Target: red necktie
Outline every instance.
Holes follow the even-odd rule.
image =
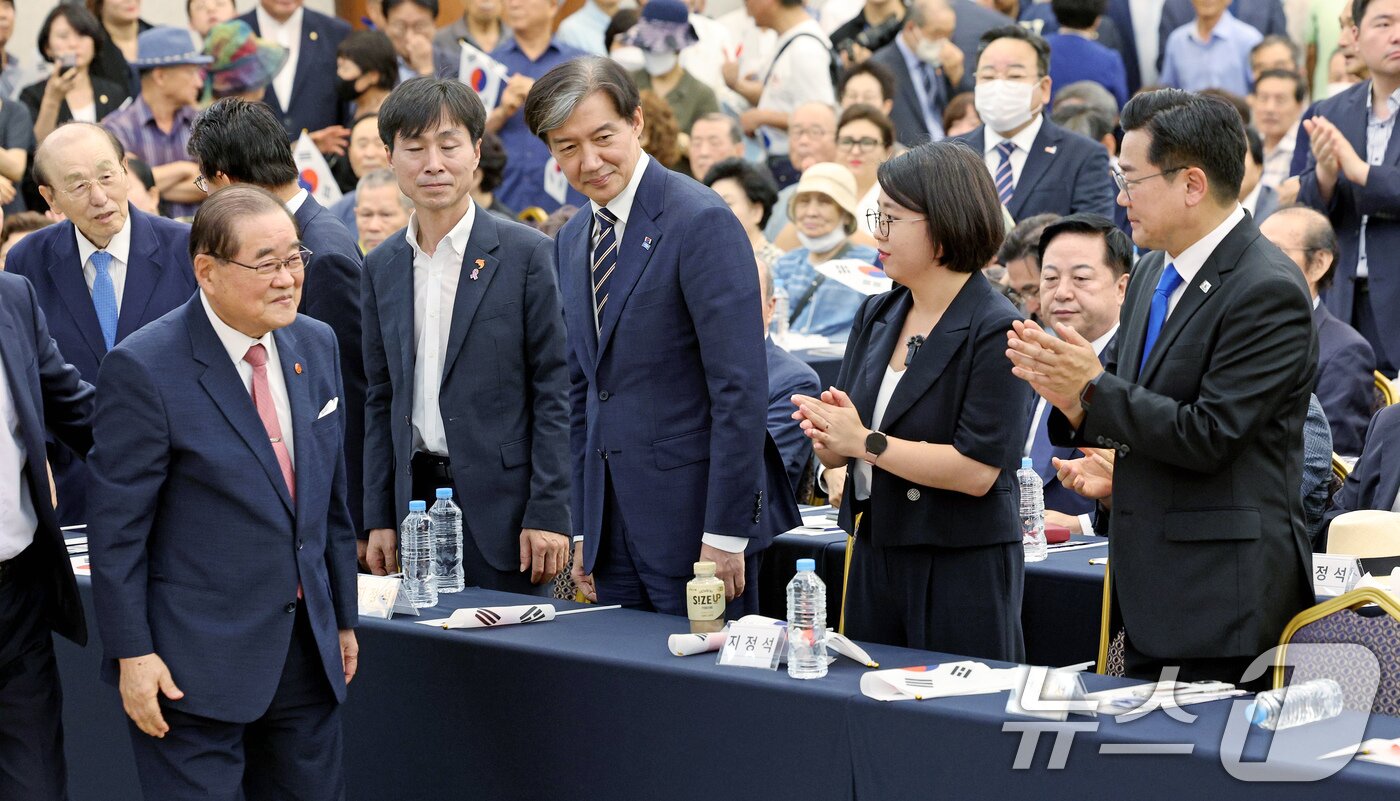
[[[261,344],[251,346],[243,359],[252,366],[253,372],[251,393],[254,405],[264,426],[280,467],[291,498],[295,501],[296,489],[295,476],[291,458],[283,438],[279,420],[269,387],[266,367],[268,358],[265,346]]]

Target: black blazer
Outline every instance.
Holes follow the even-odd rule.
[[[1110,549],[1115,599],[1134,647],[1148,656],[1165,659],[1254,656],[1275,645],[1287,621],[1315,600],[1308,572],[1312,555],[1302,508],[1303,429],[1316,372],[1317,346],[1307,288],[1296,265],[1265,238],[1246,215],[1215,248],[1164,324],[1149,360],[1138,375],[1151,299],[1164,268],[1162,253],[1150,253],[1136,267],[1122,307],[1117,359],[1098,380],[1081,430],[1072,432],[1061,412],[1051,413],[1050,432],[1054,444],[1097,446],[1116,450]]]
[[[1320,304],[1312,311],[1319,344],[1319,363],[1316,393],[1326,415],[1333,441],[1332,451],[1352,457],[1361,453],[1366,430],[1372,415],[1376,361],[1373,348],[1355,329],[1335,317],[1324,304]]]
[[[126,86],[94,74],[90,74],[97,120],[101,122],[109,113],[118,109],[129,99],[130,95]],[[20,100],[29,108],[32,118],[37,120],[48,78],[21,90]],[[66,100],[60,105],[57,121],[60,125],[72,120],[72,112]]]
[[[913,147],[930,140],[930,135],[914,83],[906,62],[896,43],[892,42],[873,54],[870,60],[888,68],[896,77],[896,88],[890,117],[893,124],[897,141],[907,147]],[[945,74],[940,70],[937,90],[940,96],[935,101],[940,117],[953,93],[953,89]]]
[[[1041,213],[1068,214],[1090,211],[1114,220],[1116,191],[1109,169],[1108,155],[1104,145],[1055,125],[1046,117],[1034,140],[1007,208],[1014,220],[1019,221]],[[984,125],[953,139],[969,145],[981,159],[985,149]]]
[[[968,458],[1002,469],[991,490],[982,497],[919,485],[874,467],[869,502],[854,502],[854,459],[849,464],[845,495],[839,518],[842,527],[853,534],[855,511],[870,511],[871,544],[878,546],[926,545],[964,547],[1020,542],[1015,483],[1028,418],[1024,384],[1012,375],[1006,351],[1006,333],[1021,315],[978,271],[971,275],[909,365],[891,399],[879,429],[890,437],[951,445]],[[890,292],[868,298],[857,312],[836,384],[848,392],[863,421],[869,424],[890,354],[906,344],[896,341],[913,301],[910,290],[898,286]]]

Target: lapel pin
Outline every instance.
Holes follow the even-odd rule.
[[[475,260],[475,269],[473,269],[469,276],[470,280],[474,281],[478,280],[480,271],[485,268],[485,264],[484,259],[479,258]]]
[[[1208,293],[1211,287],[1212,286],[1208,280],[1203,280],[1199,285],[1199,289],[1204,293]]]
[[[644,237],[642,244],[643,249],[649,251],[651,248],[653,241],[651,237],[647,236],[648,237]]]
[[[299,362],[294,364],[294,370],[296,374],[300,375],[303,371],[302,365]]]
[[[1057,146],[1045,146],[1044,150],[1047,154],[1054,155],[1057,153]]]
[[[104,94],[99,96],[99,102],[105,106],[109,101],[108,96]]]
[[[318,32],[312,30],[309,34],[309,39],[312,41],[318,41]]]

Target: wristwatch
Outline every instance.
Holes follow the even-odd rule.
[[[1081,408],[1086,412],[1090,409],[1099,379],[1103,376],[1102,372],[1097,376],[1088,382],[1081,391],[1079,398]]]
[[[884,453],[888,446],[888,438],[881,432],[872,430],[867,436],[865,442],[865,447],[866,453],[863,458],[868,464],[874,466],[880,455]]]

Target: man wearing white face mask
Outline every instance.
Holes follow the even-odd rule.
[[[1016,221],[1042,213],[1067,214],[1089,212],[1113,218],[1116,195],[1109,170],[1108,153],[1102,144],[1060,128],[1044,118],[1043,110],[1050,97],[1049,48],[1044,39],[1016,26],[1007,26],[989,31],[982,38],[976,75],[975,107],[984,124],[958,138],[983,155],[1002,202]]]
[[[957,24],[957,17],[947,0],[915,0],[910,5],[901,31],[894,41],[877,51],[870,59],[890,69],[896,76],[896,89],[891,117],[899,143],[912,148],[924,142],[941,140],[946,135],[941,123],[944,110],[964,72],[964,53],[949,40]]]
[[[714,91],[681,66],[679,52],[699,40],[689,20],[689,8],[680,0],[650,0],[643,9],[639,22],[622,38],[626,45],[640,48],[643,56],[643,70],[631,74],[640,91],[649,89],[665,99],[674,114],[680,132],[689,131],[694,121],[707,114],[718,112],[719,108]],[[686,152],[688,135],[682,134],[682,153]]]

